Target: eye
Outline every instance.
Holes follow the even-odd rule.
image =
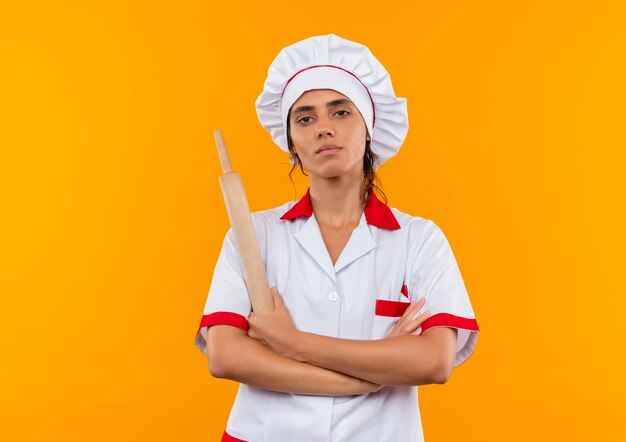
[[[305,124],[309,123],[312,118],[313,117],[306,116],[297,120],[297,124]]]
[[[340,110],[335,113],[336,115],[340,114],[342,114],[338,116],[345,116],[350,115],[350,112],[345,110]]]

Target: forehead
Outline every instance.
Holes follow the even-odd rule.
[[[296,106],[309,105],[313,106],[322,104],[323,106],[326,102],[338,99],[344,99],[349,98],[337,91],[332,89],[315,89],[304,92],[292,105],[292,109],[296,107]]]

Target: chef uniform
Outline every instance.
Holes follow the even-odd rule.
[[[449,327],[457,329],[456,367],[473,353],[479,330],[459,268],[445,235],[433,221],[404,213],[383,203],[371,192],[360,221],[334,266],[324,244],[308,192],[302,198],[272,209],[253,213],[252,218],[270,285],[280,292],[297,329],[306,332],[347,339],[384,339],[412,300],[424,297],[431,314],[422,324],[422,334],[433,327]],[[281,148],[287,152],[286,119],[290,106],[308,89],[334,89],[351,99],[363,117],[371,138],[371,148],[378,157],[377,167],[397,152],[407,133],[406,100],[395,97],[388,73],[366,47],[331,34],[307,39],[283,49],[270,66],[268,78],[256,104],[260,121]],[[423,440],[416,386],[386,386],[374,393],[348,396],[319,396],[282,393],[240,384],[222,441],[368,442],[372,441],[417,442]],[[214,272],[202,319],[194,343],[205,354],[207,327],[226,323],[246,331],[251,308],[233,235],[230,229],[226,235]]]

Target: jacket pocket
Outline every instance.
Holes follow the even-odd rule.
[[[402,315],[408,307],[410,303],[408,302],[394,301],[382,299],[376,299],[375,312],[371,336],[371,339],[381,339],[386,338]]]
[[[377,299],[376,302],[375,313],[377,316],[396,317],[401,317],[404,313],[408,307],[410,303],[408,302],[394,301],[381,299]]]

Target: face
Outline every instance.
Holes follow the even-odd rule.
[[[363,160],[367,131],[364,120],[356,107],[346,96],[332,89],[320,89],[304,92],[292,106],[289,113],[290,135],[292,145],[308,174],[325,178],[330,178],[346,175],[354,175],[356,179],[361,179],[363,172]]]

